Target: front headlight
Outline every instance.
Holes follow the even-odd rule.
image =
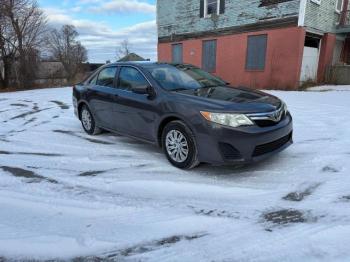
[[[209,121],[222,125],[233,127],[246,126],[254,125],[254,124],[246,115],[242,114],[237,114],[219,113],[205,112],[201,111],[202,116]]]
[[[288,112],[288,108],[285,102],[283,101],[281,101],[282,104],[279,110],[281,110],[281,111],[283,115],[283,116],[287,115]]]
[[[289,110],[288,111],[288,107],[286,103],[284,101],[283,104],[285,114],[287,114]]]

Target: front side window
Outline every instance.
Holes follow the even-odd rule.
[[[267,47],[267,35],[255,35],[253,36],[248,36],[247,48],[246,65],[246,69],[249,70],[264,70],[265,68],[266,57]]]
[[[109,68],[102,69],[98,75],[98,77],[96,81],[96,85],[111,87],[115,86],[114,85],[114,81],[117,69],[116,67],[107,67]]]
[[[118,88],[123,90],[127,90],[129,91],[135,88],[144,86],[149,85],[149,84],[142,74],[136,69],[132,67],[122,67],[119,74],[118,84]]]
[[[165,89],[170,91],[181,90],[187,90],[205,88],[227,85],[224,81],[198,68],[192,66],[184,65],[176,65],[176,66],[165,64],[163,65],[158,65],[149,67],[148,70],[161,87]]]

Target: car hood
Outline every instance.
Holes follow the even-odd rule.
[[[212,87],[188,90],[173,91],[190,102],[199,106],[204,110],[210,110],[230,112],[254,113],[259,112],[269,112],[277,110],[281,105],[281,100],[276,97],[266,93],[259,91],[246,88],[240,88],[225,86],[219,86],[215,87]]]

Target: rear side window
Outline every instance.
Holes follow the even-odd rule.
[[[98,73],[94,75],[93,78],[92,77],[88,83],[91,85],[95,85],[98,77]]]
[[[100,72],[98,75],[97,82],[96,80],[96,85],[111,87],[113,87],[114,81],[114,80],[116,73],[117,68],[115,67],[109,67],[100,71]]]
[[[142,86],[149,85],[147,81],[141,73],[136,69],[132,67],[122,67],[119,74],[118,87],[119,89],[126,90],[130,90],[133,88],[141,87]]]

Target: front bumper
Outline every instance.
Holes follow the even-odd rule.
[[[199,161],[212,164],[247,163],[257,162],[283,150],[293,143],[293,123],[291,115],[288,113],[284,119],[277,124],[269,127],[249,126],[234,128],[224,126],[204,121],[200,124],[196,125],[196,137]]]

